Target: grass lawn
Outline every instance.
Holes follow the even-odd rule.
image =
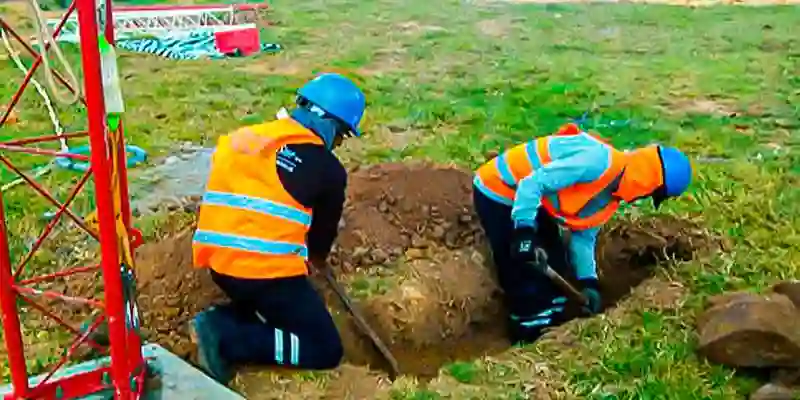
[[[372,163],[390,160],[426,159],[477,168],[489,151],[553,132],[559,125],[588,111],[591,126],[622,149],[658,141],[681,148],[692,156],[697,174],[689,196],[668,203],[660,212],[694,218],[731,240],[730,252],[712,258],[683,263],[658,275],[679,289],[671,307],[654,307],[648,296],[633,297],[605,316],[572,323],[562,334],[572,336],[571,345],[549,340],[495,357],[445,366],[439,379],[427,384],[403,378],[386,392],[397,399],[474,398],[536,398],[542,385],[566,397],[616,399],[714,399],[741,398],[755,389],[758,382],[695,358],[694,319],[707,296],[734,289],[762,289],[778,281],[800,276],[800,152],[800,7],[713,7],[696,9],[649,5],[508,4],[479,1],[320,0],[298,1],[276,0],[265,37],[285,47],[280,54],[222,61],[173,61],[128,53],[122,56],[128,142],[143,147],[156,159],[186,141],[211,146],[217,136],[238,126],[272,118],[280,106],[291,104],[294,89],[320,71],[338,71],[357,79],[367,94],[366,138],[346,145],[339,155],[349,163]],[[46,207],[25,188],[3,193],[16,256],[29,243]],[[35,91],[29,90],[23,99],[19,124],[0,130],[0,138],[53,130]],[[0,60],[0,92],[4,103],[22,77],[11,61]],[[43,179],[63,197],[79,176],[63,171]],[[323,388],[332,381],[331,375],[311,372],[294,379]],[[75,130],[84,127],[73,109],[62,109],[65,123]],[[91,203],[84,198],[75,212],[88,213]],[[20,157],[21,165],[30,167],[42,161]],[[8,370],[0,366],[0,377],[7,379]],[[654,212],[649,205],[636,212]],[[3,183],[12,177],[4,170]]]

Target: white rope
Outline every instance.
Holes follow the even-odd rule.
[[[61,151],[64,152],[69,150],[66,140],[63,136],[63,130],[55,110],[46,91],[35,78],[31,78],[30,82],[36,89],[43,99],[51,121],[54,127],[55,134],[60,137]],[[0,29],[0,36],[9,55],[23,75],[27,75],[29,71],[22,62],[19,56],[19,52],[14,50],[10,43],[4,29]]]
[[[61,149],[62,152],[68,152],[69,150],[66,140],[63,136],[63,130],[55,110],[46,91],[42,86],[35,78],[31,78],[30,82],[36,89],[43,99],[55,131],[56,135],[60,137]],[[19,56],[19,52],[15,51],[12,46],[4,29],[0,29],[0,36],[9,55],[23,75],[27,75],[28,70],[22,62]],[[53,166],[53,161],[44,166],[36,168],[33,172],[33,177],[38,178],[50,172]],[[4,192],[24,182],[24,179],[19,178],[0,187],[0,191]]]
[[[33,178],[39,178],[44,175],[51,171],[53,168],[54,163],[51,162],[43,166],[34,169],[33,174]],[[22,177],[15,180],[4,185],[0,187],[0,191],[5,192],[14,187],[26,181]]]
[[[37,0],[27,0],[34,17],[36,26],[36,37],[42,58],[45,80],[50,90],[56,99],[66,105],[70,105],[76,102],[80,97],[80,84],[69,63],[58,45],[53,38]],[[63,66],[67,76],[67,80],[71,85],[74,91],[71,97],[63,97],[55,81],[53,72],[50,65],[47,54],[47,43],[53,41],[50,49],[54,51],[57,58]]]

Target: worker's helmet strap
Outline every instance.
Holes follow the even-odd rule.
[[[349,126],[342,120],[331,114],[322,108],[308,100],[308,99],[302,96],[298,96],[296,103],[300,107],[305,109],[321,118],[333,121],[336,127],[335,132],[336,136],[348,137],[353,136],[353,133]]]

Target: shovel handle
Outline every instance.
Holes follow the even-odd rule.
[[[399,365],[397,361],[391,352],[376,333],[369,325],[358,310],[356,309],[348,295],[345,293],[344,289],[336,280],[332,273],[330,267],[326,265],[322,272],[327,282],[332,288],[353,318],[359,329],[370,338],[374,345],[389,364],[391,370],[390,372],[392,381],[400,374]]]
[[[554,270],[547,262],[547,255],[545,251],[537,247],[536,252],[540,263],[532,263],[535,267],[550,279],[570,296],[579,301],[581,305],[588,306],[590,301],[578,290],[570,283]]]
[[[589,303],[588,299],[579,291],[559,274],[548,265],[544,269],[544,274],[569,294],[575,299],[579,301],[583,305],[587,306]]]

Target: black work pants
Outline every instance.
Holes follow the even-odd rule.
[[[329,369],[338,366],[343,356],[343,349],[338,331],[323,301],[305,276],[271,279],[243,279],[217,273],[211,270],[213,281],[231,298],[231,304],[217,307],[218,317],[214,318],[220,339],[220,353],[225,360],[233,364],[253,363],[312,369]]]
[[[504,293],[505,304],[509,313],[508,320],[509,335],[512,342],[532,342],[540,336],[544,328],[558,325],[564,322],[564,314],[563,309],[566,299],[560,288],[546,276],[530,265],[513,261],[511,257],[511,243],[514,231],[514,224],[511,216],[512,208],[489,198],[477,189],[473,187],[473,198],[476,211],[490,245],[499,284]],[[536,218],[537,228],[536,244],[544,249],[548,256],[548,264],[562,276],[568,276],[569,266],[566,249],[557,222],[544,210],[540,208]]]

